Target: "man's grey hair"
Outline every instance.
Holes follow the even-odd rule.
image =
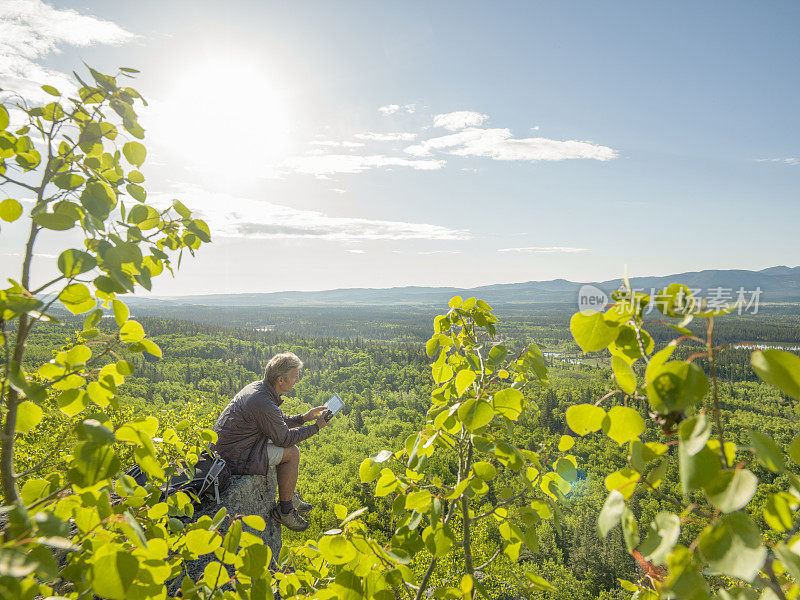
[[[288,352],[274,355],[267,364],[264,373],[264,380],[273,385],[279,376],[287,376],[290,371],[296,368],[302,368],[303,362],[293,353]]]

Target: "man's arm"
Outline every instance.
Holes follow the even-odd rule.
[[[319,429],[316,424],[302,427],[290,428],[285,420],[284,416],[278,407],[273,403],[265,399],[256,410],[251,411],[251,415],[260,432],[271,440],[272,444],[284,448],[295,445],[317,433]]]
[[[308,422],[316,421],[321,414],[326,410],[326,406],[320,406],[313,408],[303,414],[293,415],[283,415],[284,422],[291,428],[295,427],[299,427]]]
[[[283,419],[286,424],[289,428],[294,428],[302,426],[305,422],[303,414],[293,415],[287,415],[283,414]]]

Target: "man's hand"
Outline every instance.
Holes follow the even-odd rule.
[[[326,426],[328,425],[328,421],[324,418],[324,415],[320,415],[316,420],[316,425],[317,423],[318,430],[320,430]]]
[[[325,406],[319,406],[309,410],[309,411],[303,414],[303,421],[308,422],[318,420],[320,417],[327,409]]]

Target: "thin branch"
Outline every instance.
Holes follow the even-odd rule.
[[[4,174],[0,174],[0,176],[7,182],[24,188],[30,191],[34,192],[38,192],[39,188],[30,185],[14,179],[10,178]]]
[[[37,289],[30,292],[30,294],[34,296],[42,291],[51,285],[66,277],[63,275],[61,275],[42,285]]]
[[[502,550],[502,544],[490,559],[489,559],[483,564],[476,567],[475,568],[476,571],[480,571],[486,568],[490,565],[497,559],[499,555]]]
[[[721,413],[718,394],[718,380],[716,370],[716,363],[715,350],[713,344],[713,333],[714,321],[712,317],[707,320],[707,347],[708,351],[712,382],[712,394],[714,406],[714,412],[718,439],[720,446],[720,452],[723,464],[727,469],[729,466],[725,450],[724,433],[721,417]]]

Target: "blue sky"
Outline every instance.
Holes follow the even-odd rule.
[[[779,264],[797,265],[800,165],[797,58],[800,53],[800,5],[795,2],[517,2],[494,3],[262,2],[50,2],[11,0],[0,9],[0,86],[35,94],[37,80],[56,81],[84,61],[104,71],[130,65],[143,71],[135,85],[153,104],[143,116],[149,153],[144,170],[153,199],[178,198],[199,210],[215,230],[214,241],[172,279],[159,282],[153,291],[160,295],[406,285],[472,285],[545,279],[602,280],[621,275],[663,274],[708,268],[763,268]],[[13,276],[22,229],[4,226],[0,243],[4,275]],[[59,233],[43,244],[36,272],[43,278],[52,270]]]

